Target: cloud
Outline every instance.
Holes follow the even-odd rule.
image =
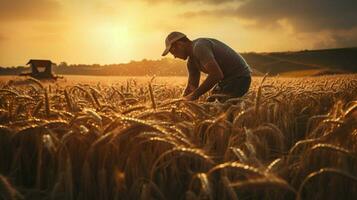
[[[219,17],[234,17],[256,21],[256,25],[259,27],[272,27],[279,26],[279,21],[286,20],[296,29],[302,32],[310,32],[326,30],[344,30],[351,29],[357,26],[357,0],[300,0],[296,1],[284,0],[247,0],[235,8],[223,8],[212,10],[205,10],[194,12],[188,12],[183,14],[184,16],[189,17],[209,15]]]
[[[334,42],[334,45],[337,47],[353,47],[357,46],[357,26],[356,28],[349,31],[337,32],[333,32],[331,33],[331,37]]]
[[[260,24],[270,24],[275,23],[279,20],[283,19],[287,19],[293,26],[301,31],[313,31],[337,29],[350,29],[357,26],[357,1],[353,0],[301,0],[297,1],[277,0],[251,0],[237,8],[236,15],[239,17],[257,20]]]
[[[60,16],[61,7],[60,3],[54,0],[0,0],[0,21],[16,21],[20,20],[24,21],[29,20],[43,20],[54,19]]]

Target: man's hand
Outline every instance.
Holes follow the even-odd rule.
[[[190,94],[186,96],[182,97],[182,99],[189,101],[193,101],[198,99],[198,97],[194,96],[192,92],[191,94]]]
[[[182,95],[182,96],[186,96],[192,93],[197,87],[196,87],[192,85],[188,84]]]

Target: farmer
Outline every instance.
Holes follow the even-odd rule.
[[[175,57],[185,60],[188,58],[187,65],[189,75],[186,89],[184,90],[183,97],[186,100],[195,100],[208,91],[213,88],[212,93],[228,95],[230,97],[241,97],[248,91],[251,81],[251,70],[249,66],[242,56],[224,43],[215,39],[207,38],[199,38],[191,41],[186,35],[180,32],[171,32],[165,40],[166,48],[161,56],[166,56],[169,52]],[[201,71],[209,75],[207,77],[199,86]]]

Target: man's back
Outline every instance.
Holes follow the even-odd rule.
[[[250,76],[251,72],[252,72],[249,66],[242,56],[231,48],[222,42],[218,40],[210,38],[199,38],[193,41],[193,56],[189,56],[188,65],[194,65],[203,71],[205,70],[202,68],[206,59],[207,61],[212,56],[214,57],[217,63],[220,67],[224,75],[224,79],[234,76],[246,76],[244,77]]]

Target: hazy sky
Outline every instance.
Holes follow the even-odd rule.
[[[91,64],[96,63],[101,64],[122,63],[145,58],[152,59],[160,58],[164,47],[164,40],[167,34],[172,31],[180,31],[186,33],[191,40],[200,37],[213,37],[225,42],[239,52],[255,51],[260,52],[328,48],[357,46],[357,0],[204,0],[133,0],[129,1],[119,0],[0,0],[0,66],[24,65],[31,58],[49,59],[57,63],[64,61],[71,64]]]

